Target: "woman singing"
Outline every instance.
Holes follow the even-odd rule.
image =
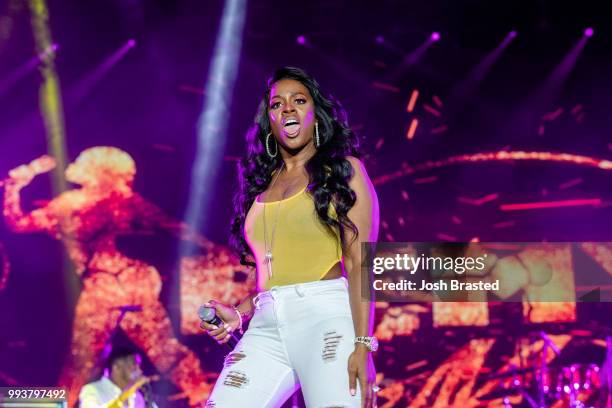
[[[375,369],[371,352],[377,349],[378,343],[372,335],[373,305],[367,283],[362,296],[362,280],[369,281],[360,268],[361,242],[376,242],[378,234],[379,211],[376,193],[359,157],[357,136],[348,128],[344,112],[338,103],[324,95],[316,81],[299,68],[285,67],[275,72],[270,80],[253,127],[247,136],[248,152],[240,167],[240,188],[235,197],[235,217],[232,224],[233,245],[241,252],[241,263],[257,267],[257,291],[234,308],[212,300],[208,304],[226,324],[219,327],[203,322],[201,327],[220,343],[227,342],[232,331],[241,330],[244,323],[252,317],[248,329],[232,353],[226,357],[224,366],[206,407],[279,407],[301,386],[307,407],[372,407],[376,405]],[[252,254],[255,262],[246,259]]]

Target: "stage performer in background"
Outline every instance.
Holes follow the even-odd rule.
[[[157,380],[156,376],[145,377],[141,367],[142,357],[136,350],[128,347],[114,347],[105,364],[105,373],[99,380],[86,384],[79,393],[79,408],[123,408],[127,402],[128,408],[159,408],[153,400],[149,382]]]
[[[228,355],[207,406],[219,408],[246,407],[279,407],[300,386],[308,407],[371,407],[375,405],[376,375],[371,352],[377,349],[376,337],[372,337],[373,315],[373,298],[362,294],[361,242],[377,241],[379,218],[378,199],[360,157],[357,137],[347,125],[344,111],[337,102],[325,96],[314,79],[300,69],[289,67],[278,70],[270,79],[253,128],[247,135],[248,153],[240,164],[240,188],[235,199],[235,217],[232,224],[233,241],[246,265],[248,256],[254,255],[259,293],[251,295],[235,308],[213,300],[209,304],[226,324],[218,327],[203,322],[201,326],[220,343],[227,342],[230,331],[241,330],[241,323],[252,317],[248,329],[232,353]],[[363,290],[367,295],[367,281]]]
[[[196,356],[176,339],[166,311],[158,298],[161,288],[161,280],[157,270],[144,262],[126,257],[117,248],[116,239],[119,235],[151,230],[155,228],[168,229],[186,239],[196,240],[198,245],[210,249],[214,245],[190,231],[184,225],[169,218],[158,208],[133,191],[132,187],[136,171],[135,163],[128,153],[113,147],[95,147],[83,151],[65,171],[67,181],[82,186],[63,193],[44,206],[26,214],[21,207],[20,191],[37,175],[52,170],[56,164],[52,157],[44,156],[10,171],[4,194],[4,216],[9,227],[18,233],[45,231],[63,242],[82,282],[82,288],[76,308],[69,356],[60,376],[60,385],[69,388],[69,407],[73,406],[82,385],[92,377],[100,353],[107,342],[121,312],[119,308],[125,305],[137,305],[141,311],[126,313],[119,326],[134,344],[144,351],[160,373],[182,389],[193,405],[206,398],[210,390]]]

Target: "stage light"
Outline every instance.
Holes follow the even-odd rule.
[[[305,45],[307,41],[305,36],[301,35],[300,35],[296,38],[296,42],[301,45]]]
[[[453,87],[448,98],[451,112],[447,112],[452,115],[456,108],[460,109],[464,104],[475,95],[478,88],[491,70],[496,62],[500,59],[503,53],[517,35],[517,31],[513,30],[508,33],[496,47],[492,50],[476,65],[472,68],[466,77]]]
[[[38,67],[42,78],[39,94],[40,109],[43,116],[45,127],[47,133],[48,153],[56,159],[57,165],[53,172],[53,185],[54,193],[59,194],[68,188],[63,174],[66,164],[66,144],[65,140],[63,106],[61,92],[62,88],[55,68],[54,53],[57,48],[57,44],[53,42],[49,20],[49,11],[45,0],[32,0],[28,2],[31,14],[31,24],[35,40],[37,53],[41,58],[42,64]]]
[[[418,96],[419,96],[419,91],[418,89],[414,89],[411,94],[407,107],[407,112],[411,112],[414,110]]]
[[[413,118],[410,125],[406,135],[406,137],[408,140],[412,140],[414,137],[419,123],[417,118]]]
[[[44,63],[47,58],[51,57],[55,57],[56,52],[59,48],[58,44],[54,43],[45,50],[38,57],[39,62],[43,62]]]
[[[385,42],[385,40],[383,36],[382,35],[378,35],[377,37],[376,35],[376,43],[380,44],[384,44]]]
[[[404,57],[403,63],[401,68],[404,69],[417,63],[422,57],[429,47],[434,43],[440,40],[441,36],[440,36],[439,32],[433,32],[428,39],[423,42],[419,47]]]
[[[209,211],[210,203],[215,198],[215,188],[225,147],[227,134],[227,128],[230,118],[232,95],[237,74],[241,52],[243,32],[246,15],[246,0],[227,0],[225,4],[208,73],[202,110],[197,125],[197,148],[191,171],[191,185],[187,208],[184,217],[185,223],[195,230],[206,234],[206,230],[216,221]],[[192,251],[192,245],[182,241],[179,251],[179,257],[184,257]]]
[[[569,164],[600,169],[607,171],[612,171],[612,160],[601,159],[593,157],[568,153],[560,153],[544,151],[514,151],[502,150],[491,152],[483,152],[471,154],[458,155],[439,160],[433,160],[411,166],[403,165],[400,170],[379,176],[372,180],[374,185],[381,185],[406,176],[411,176],[418,172],[453,166],[464,163],[500,162],[513,163],[520,161],[543,162]],[[593,205],[596,202],[588,202]]]
[[[187,207],[184,216],[185,223],[193,232],[207,236],[214,223],[219,221],[219,216],[211,208],[211,202],[216,199],[217,188],[222,189],[226,186],[217,187],[226,144],[227,130],[230,118],[234,118],[231,109],[233,92],[240,62],[244,27],[246,18],[247,0],[225,0],[214,48],[209,64],[202,109],[197,124],[197,144],[191,169],[190,187]],[[181,240],[178,247],[177,265],[184,259],[201,250],[193,241]],[[181,277],[174,279],[169,290],[169,304],[176,305],[180,304],[178,285]],[[189,371],[187,367],[183,374],[189,376]],[[168,386],[163,391],[169,392]]]
[[[589,27],[585,30],[583,35],[579,37],[575,43],[544,81],[530,94],[515,115],[514,123],[521,124],[521,128],[516,130],[520,132],[533,132],[537,130],[538,134],[543,134],[542,123],[542,113],[552,108],[560,96],[566,82],[576,65],[578,59],[593,33],[593,29]]]
[[[68,104],[68,108],[72,109],[77,106],[89,96],[91,92],[112,69],[126,56],[130,49],[134,47],[136,43],[135,39],[130,39],[98,65],[95,69],[79,80],[70,93],[67,98]]]
[[[3,78],[0,78],[0,97],[6,93],[22,79],[32,72],[34,72],[39,65],[46,63],[47,58],[53,58],[55,53],[59,48],[57,44],[52,44],[52,45],[39,54],[34,56],[24,63],[19,66]]]

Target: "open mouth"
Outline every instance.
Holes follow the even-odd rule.
[[[299,132],[301,127],[298,120],[293,118],[290,118],[285,121],[284,126],[283,124],[284,129],[283,129],[285,134],[290,137],[294,137],[298,135]]]

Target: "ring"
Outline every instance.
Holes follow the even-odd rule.
[[[373,385],[372,387],[372,391],[375,393],[379,392],[380,391],[380,387],[377,385]]]

